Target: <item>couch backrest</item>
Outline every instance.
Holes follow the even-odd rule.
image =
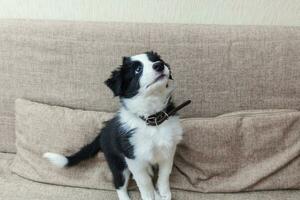
[[[181,111],[182,117],[208,117],[233,111],[249,109],[280,108],[300,109],[300,27],[221,26],[209,25],[143,24],[111,23],[74,22],[40,21],[11,20],[0,20],[0,151],[14,152],[14,100],[18,97],[51,104],[90,110],[115,111],[118,106],[117,100],[113,98],[111,92],[104,86],[103,82],[109,75],[111,70],[118,66],[121,62],[121,57],[135,54],[151,50],[157,51],[171,66],[177,85],[175,96],[175,102],[181,102],[187,99],[192,99],[193,104]]]

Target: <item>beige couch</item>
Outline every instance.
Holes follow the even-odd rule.
[[[265,109],[300,109],[300,28],[294,27],[232,26],[158,24],[138,24],[42,21],[10,20],[0,20],[0,27],[0,199],[10,200],[19,199],[117,199],[114,191],[69,187],[40,183],[25,179],[11,172],[10,166],[16,154],[14,127],[14,102],[16,98],[24,98],[49,104],[89,110],[107,111],[111,112],[116,111],[118,105],[117,100],[112,98],[110,91],[104,86],[103,82],[109,75],[111,70],[120,64],[122,56],[134,54],[150,50],[158,51],[171,66],[177,85],[177,89],[175,93],[175,102],[181,102],[187,98],[193,99],[193,104],[180,113],[183,118],[194,117],[214,117],[221,114],[242,110]],[[234,193],[204,193],[173,189],[174,199],[227,200],[241,199],[246,200],[263,199],[282,200],[286,199],[293,200],[300,199],[300,191],[292,190],[267,191]],[[300,168],[299,156],[292,161]],[[138,193],[134,191],[130,193],[135,199],[139,198]],[[299,176],[300,170],[295,172],[295,176]]]

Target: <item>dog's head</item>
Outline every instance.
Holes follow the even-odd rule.
[[[111,77],[104,82],[112,91],[114,95],[120,98],[122,105],[133,113],[144,116],[148,116],[162,110],[168,105],[174,86],[169,80],[172,79],[170,67],[156,52],[147,52],[145,53],[129,57],[124,57],[122,65],[111,73]]]
[[[150,93],[156,90],[156,89],[167,88],[169,79],[172,79],[170,68],[168,64],[164,62],[158,54],[154,52],[146,52],[146,53],[133,56],[129,57],[124,57],[122,65],[117,69],[113,71],[109,79],[105,81],[105,84],[111,89],[115,96],[122,98],[131,98],[137,95],[145,95]]]

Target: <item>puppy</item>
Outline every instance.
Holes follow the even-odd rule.
[[[168,64],[164,62],[158,54],[153,52],[146,52],[146,53],[124,58],[121,66],[112,72],[111,77],[104,82],[112,91],[114,95],[120,99],[120,108],[113,119],[106,122],[104,127],[94,141],[88,144],[75,154],[68,156],[52,153],[45,153],[44,157],[48,159],[51,163],[59,167],[68,167],[76,165],[81,161],[95,156],[99,151],[103,152],[107,161],[113,176],[113,182],[120,200],[130,200],[127,191],[128,182],[131,172],[137,184],[143,200],[152,200],[156,199],[171,200],[171,194],[169,180],[169,176],[171,172],[176,147],[182,138],[182,130],[178,116],[174,115],[168,116],[162,123],[158,121],[154,120],[154,125],[147,120],[158,113],[162,113],[166,114],[175,108],[171,98],[171,94],[174,89],[170,68]],[[153,171],[152,166],[158,166],[158,177],[156,187],[154,187],[152,180]]]

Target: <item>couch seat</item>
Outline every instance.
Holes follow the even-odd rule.
[[[10,172],[9,167],[14,158],[15,154],[4,153],[0,153],[0,199],[7,200],[56,200],[62,199],[65,200],[82,200],[111,199],[109,200],[117,199],[116,193],[113,191],[109,191],[89,189],[51,185],[31,181],[18,176]],[[173,200],[256,200],[260,199],[267,200],[300,200],[300,190],[271,191],[251,192],[248,193],[222,194],[211,193],[209,194],[190,192],[185,191],[173,190]],[[133,200],[139,199],[138,192],[135,191],[130,193]]]

